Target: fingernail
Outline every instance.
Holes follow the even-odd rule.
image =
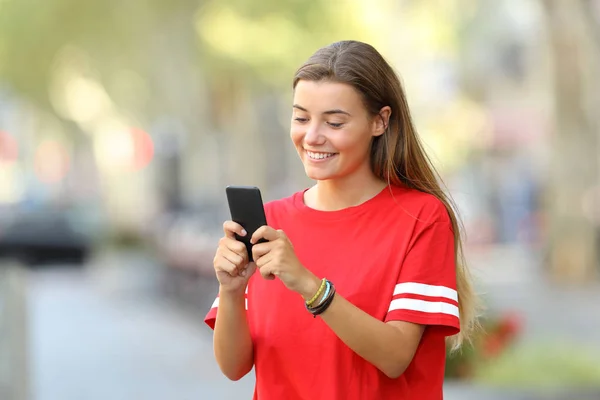
[[[247,269],[245,269],[241,271],[240,274],[241,276],[245,277],[247,273],[246,270]]]
[[[247,233],[246,230],[242,229],[241,234],[242,236],[246,236]]]

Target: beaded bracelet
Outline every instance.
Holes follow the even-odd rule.
[[[314,306],[310,308],[315,308],[321,306],[324,302],[325,300],[328,296],[330,292],[332,285],[330,281],[326,281],[326,287],[325,292],[322,297],[320,303],[315,306]]]
[[[316,307],[310,307],[306,306],[306,309],[315,317],[323,313],[329,307],[333,300],[336,290],[334,284],[329,281],[327,281],[329,291],[328,291],[327,295],[322,300]]]
[[[307,307],[308,307],[312,306],[312,302],[313,303],[319,298],[326,286],[327,279],[325,278],[323,278],[321,282],[321,284],[316,294],[309,300],[305,303]]]

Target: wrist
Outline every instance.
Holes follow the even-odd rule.
[[[307,301],[316,295],[321,285],[321,279],[311,273],[309,276],[301,287],[299,294],[303,297],[304,301]]]
[[[219,297],[226,297],[234,299],[239,298],[243,298],[245,297],[246,285],[243,286],[238,288],[229,288],[225,286],[221,285],[220,284],[219,291]]]

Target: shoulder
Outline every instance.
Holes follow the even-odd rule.
[[[435,195],[408,188],[394,186],[390,189],[391,194],[387,200],[389,204],[389,209],[397,216],[407,217],[428,225],[437,222],[442,222],[449,223],[450,219],[448,211],[443,202]]]

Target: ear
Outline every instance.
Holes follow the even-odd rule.
[[[384,106],[374,118],[373,125],[373,136],[381,136],[387,129],[389,125],[389,121],[392,111],[389,106]]]

